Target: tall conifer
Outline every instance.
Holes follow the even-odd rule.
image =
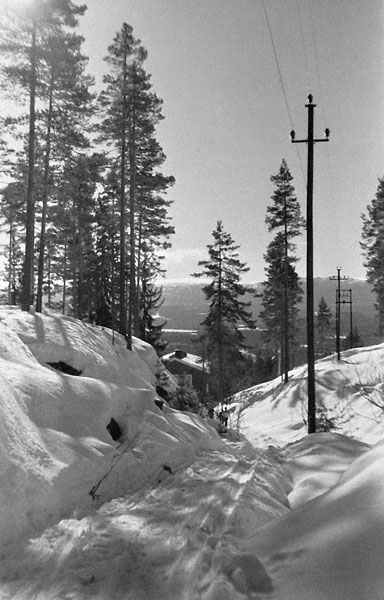
[[[250,287],[242,284],[240,278],[250,269],[239,258],[238,250],[239,246],[235,244],[230,234],[224,231],[222,222],[218,220],[216,229],[212,232],[213,243],[208,245],[209,259],[197,263],[204,269],[199,273],[194,273],[195,277],[206,277],[212,281],[202,288],[209,305],[209,312],[202,324],[204,331],[203,335],[206,351],[210,364],[210,382],[211,394],[215,402],[224,402],[224,398],[234,391],[236,376],[236,366],[243,361],[241,351],[245,346],[245,339],[240,326],[255,327],[255,322],[249,309],[251,303],[243,299],[246,293],[252,291]]]
[[[361,214],[363,223],[361,248],[364,256],[364,266],[366,267],[367,281],[373,285],[373,290],[376,296],[376,307],[378,315],[378,327],[380,338],[384,333],[384,178],[380,178],[378,184],[375,197],[366,208],[366,213]]]
[[[77,23],[77,16],[83,14],[86,6],[75,6],[71,0],[33,0],[22,6],[9,0],[5,0],[4,5],[6,17],[2,23],[1,30],[2,41],[0,45],[0,51],[5,58],[3,66],[3,72],[10,87],[22,92],[21,97],[26,94],[29,99],[28,138],[27,154],[28,160],[28,173],[26,195],[25,252],[23,274],[23,284],[21,304],[23,310],[29,310],[32,301],[34,285],[35,231],[35,197],[36,143],[36,119],[37,101],[44,98],[44,74],[46,67],[44,52],[44,47],[48,38],[64,27],[74,27]]]
[[[131,347],[133,333],[140,334],[139,303],[139,291],[138,286],[140,278],[139,251],[140,227],[143,223],[142,209],[160,188],[164,192],[168,185],[173,184],[173,178],[166,178],[157,172],[165,157],[154,136],[156,127],[162,117],[161,110],[162,101],[151,90],[150,77],[143,66],[147,53],[140,41],[134,37],[132,27],[125,22],[108,49],[106,60],[111,70],[104,78],[105,88],[100,96],[100,104],[104,114],[100,139],[111,146],[113,168],[118,168],[119,174],[120,221],[119,330],[127,339],[127,346]],[[129,291],[127,303],[127,279]],[[127,232],[129,232],[129,243],[127,243]],[[159,188],[159,178],[163,179]]]
[[[264,258],[268,265],[266,269],[267,279],[265,283],[262,302],[263,308],[261,315],[268,329],[268,339],[273,342],[280,351],[285,382],[288,382],[288,373],[290,366],[290,346],[294,338],[294,326],[296,318],[296,306],[302,297],[302,291],[294,265],[298,260],[294,254],[295,248],[292,239],[299,235],[304,225],[300,210],[300,206],[296,198],[291,176],[286,162],[283,158],[278,174],[271,177],[271,181],[276,187],[271,198],[273,203],[267,207],[266,223],[270,232],[275,232],[275,236],[268,246]]]
[[[319,348],[320,356],[323,356],[325,351],[325,343],[326,335],[329,331],[331,324],[331,312],[324,298],[322,296],[318,306],[316,324],[319,335]]]

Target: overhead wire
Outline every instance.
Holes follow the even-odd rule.
[[[309,3],[311,28],[314,52],[315,63],[316,75],[319,87],[320,100],[321,112],[323,120],[323,125],[325,125],[324,99],[323,94],[321,81],[319,61],[319,56],[315,26],[315,21],[314,17],[312,0],[310,0]]]
[[[308,48],[305,39],[304,31],[301,13],[299,5],[299,0],[296,0],[296,10],[298,18],[300,29],[300,34],[303,51],[303,54],[305,61],[306,72],[308,88],[311,92],[313,88],[313,84],[310,71],[308,58],[309,54]]]
[[[261,0],[263,11],[269,34],[278,76],[291,129],[294,129],[292,114],[289,103],[285,84],[272,28],[266,5],[265,0]],[[310,14],[310,26],[314,55],[316,78],[318,83],[320,100],[320,107],[323,124],[325,123],[325,106],[320,65],[319,53],[317,39],[313,6],[313,0],[308,2]],[[296,0],[296,9],[301,41],[305,63],[306,78],[311,90],[313,88],[313,84],[310,67],[308,59],[309,53],[308,45],[305,39],[302,15],[300,7],[299,0]],[[333,183],[332,168],[329,149],[327,144],[327,150],[326,154],[328,163],[329,182],[331,199],[333,207],[335,206],[334,197],[334,188]],[[305,171],[297,144],[295,146],[304,182],[306,181]]]
[[[311,21],[311,27],[315,61],[316,73],[319,89],[321,113],[324,127],[326,123],[325,110],[325,105],[320,67],[320,63],[315,22],[313,7],[313,0],[309,0],[309,5]],[[331,157],[331,149],[329,144],[326,144],[326,153],[329,189],[334,222],[337,222],[336,206],[334,194],[333,171]],[[336,229],[338,252],[339,256],[341,252],[341,247],[340,238],[338,234],[338,228]]]
[[[265,4],[265,0],[261,0],[262,5],[264,14],[268,29],[272,47],[275,61],[283,96],[288,117],[291,130],[295,129],[294,128],[292,114],[290,108],[281,69],[276,47],[273,34],[272,29],[268,15],[267,9]],[[305,172],[299,151],[295,143],[295,146],[300,166],[304,182],[306,179]]]
[[[313,0],[308,3],[310,15],[310,34],[312,38],[312,47],[314,55],[315,69],[315,79],[317,80],[319,95],[321,116],[324,126],[325,122],[325,106],[320,66],[320,62],[313,6]],[[262,7],[270,38],[279,79],[280,84],[291,129],[294,129],[292,115],[289,104],[281,66],[278,54],[271,24],[266,6],[265,0],[261,0]],[[311,76],[311,71],[309,62],[310,50],[305,38],[302,15],[299,0],[296,0],[297,21],[299,25],[301,42],[303,50],[303,55],[305,63],[305,70],[308,84],[311,91],[313,92],[314,82]],[[326,153],[329,188],[332,210],[334,214],[334,218],[336,221],[333,175],[332,164],[329,145],[328,143]],[[306,177],[298,146],[295,144],[297,154],[303,179],[306,183]],[[340,243],[338,239],[337,241],[340,255]]]

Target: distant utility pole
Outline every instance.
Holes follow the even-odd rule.
[[[350,347],[352,350],[353,346],[353,324],[352,303],[352,289],[348,289],[350,290],[341,290],[340,300],[341,304],[349,304],[350,306]]]
[[[340,333],[341,315],[340,311],[341,299],[341,280],[348,280],[348,277],[344,276],[342,278],[340,274],[341,270],[341,267],[337,267],[337,276],[332,276],[328,279],[333,280],[337,280],[338,282],[336,293],[336,346],[337,360],[340,360]]]
[[[315,363],[314,330],[314,304],[313,281],[313,168],[314,144],[317,142],[329,141],[329,128],[325,129],[325,139],[314,139],[314,110],[313,97],[310,93],[308,97],[308,102],[305,106],[308,110],[308,130],[307,139],[295,140],[295,131],[291,130],[291,139],[292,143],[306,143],[308,147],[307,170],[307,212],[306,216],[307,236],[307,262],[306,266],[307,274],[307,341],[308,386],[308,434],[316,432],[316,408],[315,385]]]

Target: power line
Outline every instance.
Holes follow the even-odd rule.
[[[317,43],[317,39],[315,26],[315,22],[313,10],[312,0],[310,0],[309,4],[311,20],[311,27],[313,40],[314,54],[315,60],[316,74],[318,82],[321,104],[321,110],[323,121],[323,126],[325,122],[325,118],[324,107],[325,105],[323,96],[319,62],[319,55]]]
[[[308,58],[309,54],[308,48],[306,43],[303,29],[303,25],[299,5],[299,0],[296,0],[296,9],[298,17],[298,21],[300,26],[300,34],[303,50],[303,55],[305,59],[306,71],[309,89],[312,90],[313,88],[310,71]]]
[[[309,5],[311,21],[311,27],[313,42],[316,72],[321,102],[321,112],[323,120],[323,125],[325,122],[325,107],[326,105],[324,101],[322,80],[320,66],[320,57],[318,48],[316,30],[314,13],[313,8],[313,0],[309,0]],[[332,209],[334,221],[336,222],[336,206],[334,194],[333,171],[331,157],[331,148],[327,146],[326,154],[329,188]],[[337,243],[340,251],[340,240],[337,229]]]
[[[271,43],[273,50],[275,61],[278,73],[281,87],[288,116],[289,122],[291,129],[293,129],[293,120],[291,112],[289,105],[286,91],[283,78],[275,43],[265,3],[265,0],[261,0],[266,21],[270,37]],[[303,178],[303,181],[305,181],[305,173],[300,154],[298,148],[296,148],[298,158]]]
[[[293,121],[288,101],[284,83],[280,66],[276,48],[269,19],[264,0],[262,0],[263,9],[268,28],[272,46],[279,77],[285,103],[290,124],[291,127],[293,127]]]

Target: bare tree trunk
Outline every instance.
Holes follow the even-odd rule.
[[[126,125],[127,117],[126,110],[127,92],[126,88],[127,84],[127,48],[125,44],[124,49],[124,63],[123,67],[124,71],[123,76],[124,83],[123,92],[122,120],[121,157],[120,182],[120,254],[119,277],[119,302],[120,306],[119,333],[126,337],[127,333],[127,309],[126,286],[126,216],[125,193],[126,163]]]
[[[48,184],[50,164],[51,142],[52,115],[53,113],[53,87],[54,83],[53,68],[51,72],[50,84],[49,103],[47,121],[47,130],[46,149],[44,161],[44,175],[43,186],[42,209],[40,243],[38,265],[38,278],[36,304],[36,311],[41,313],[42,309],[43,290],[44,274],[44,263],[46,240],[47,202],[48,204]]]
[[[66,298],[66,294],[67,272],[67,236],[65,233],[64,240],[64,257],[63,278],[63,285],[62,306],[62,314],[65,314]]]
[[[222,256],[220,250],[219,265],[218,294],[219,315],[218,324],[219,329],[218,334],[219,341],[218,354],[219,369],[218,386],[218,399],[221,404],[221,408],[223,408],[224,396],[224,377],[223,344],[223,340],[222,321],[223,317],[222,310]]]
[[[77,270],[77,266],[78,262],[77,259],[78,237],[78,233],[76,229],[76,225],[75,222],[73,226],[72,243],[72,291],[73,309],[73,313],[76,318],[78,317],[78,292],[77,287],[78,289]]]
[[[9,236],[8,261],[8,304],[13,304],[12,291],[12,287],[14,284],[14,280],[12,276],[13,253],[13,224],[12,219],[10,223]]]
[[[36,25],[33,21],[31,45],[30,68],[30,98],[29,121],[28,163],[27,209],[26,222],[26,231],[25,256],[23,274],[23,285],[21,303],[22,310],[26,311],[30,311],[30,306],[32,302],[33,288],[34,252],[34,235],[35,213],[34,195],[35,143],[35,113],[36,91]]]
[[[287,383],[289,379],[289,364],[290,360],[289,343],[289,308],[288,285],[288,241],[287,218],[287,199],[285,196],[284,201],[284,341],[283,345],[284,375],[284,383]]]
[[[134,330],[137,335],[138,316],[137,313],[136,274],[136,232],[135,228],[136,194],[136,129],[135,82],[134,80],[132,103],[131,124],[130,147],[129,151],[130,157],[130,189],[129,193],[130,201],[130,270],[129,293],[128,321],[127,344],[128,348],[132,349],[132,334]]]

